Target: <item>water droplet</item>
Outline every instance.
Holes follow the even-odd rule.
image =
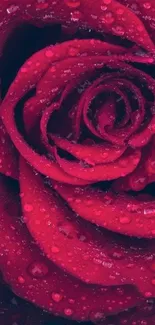
[[[41,278],[47,275],[49,271],[47,266],[44,263],[40,262],[33,262],[33,264],[32,262],[28,268],[28,271],[32,276],[37,278]]]
[[[92,206],[93,202],[92,200],[89,200],[85,201],[86,206]]]
[[[60,302],[63,298],[62,294],[56,293],[52,293],[52,299],[56,302]]]
[[[152,297],[152,293],[150,292],[145,292],[144,296],[145,294],[145,297],[150,298],[148,297]]]
[[[102,11],[106,11],[107,10],[107,6],[103,5],[101,5],[101,9]]]
[[[81,3],[80,0],[64,0],[65,3],[68,7],[73,8],[78,8],[79,7]]]
[[[25,279],[21,276],[18,277],[18,281],[20,284],[24,284],[25,283]]]
[[[151,7],[151,3],[149,2],[145,2],[143,5],[144,8],[146,9],[150,9]]]
[[[115,34],[115,35],[122,36],[126,33],[125,32],[122,26],[114,26],[116,27],[112,27],[112,29]]]
[[[55,71],[56,73],[56,67],[52,66],[54,67],[51,67],[50,71],[54,73]]]
[[[77,56],[77,55],[79,52],[78,48],[75,48],[71,47],[70,49],[69,47],[68,54],[71,56]]]
[[[131,218],[130,218],[127,216],[122,216],[122,218],[121,216],[119,220],[121,224],[129,224],[131,222]]]
[[[75,202],[77,203],[81,203],[81,199],[76,199]]]
[[[49,7],[49,3],[45,0],[38,0],[38,3],[36,5],[36,9],[43,10],[48,8]]]
[[[144,214],[146,218],[154,218],[155,216],[155,207],[150,208],[152,207],[148,208],[145,208],[144,210]]]
[[[117,14],[119,15],[123,15],[124,11],[124,9],[122,8],[118,8],[116,11]]]
[[[104,200],[107,205],[112,204],[113,200],[113,197],[109,194],[108,193],[104,195]]]
[[[93,316],[92,314],[93,317],[89,316],[92,318],[93,321],[95,317],[95,321],[101,321],[105,320],[105,314],[104,314],[100,312],[96,312]]]
[[[93,263],[98,265],[102,264],[102,260],[95,258],[93,259]]]
[[[59,229],[60,233],[61,233],[67,237],[69,238],[73,238],[74,232],[74,227],[71,223],[67,222],[65,223],[64,221],[64,223],[59,225]]]
[[[118,295],[120,295],[120,296],[124,295],[124,289],[120,287],[119,286],[116,290]]]
[[[111,4],[112,0],[102,0],[103,3],[107,5]]]
[[[33,211],[33,206],[30,204],[25,204],[24,206],[24,210],[27,212],[29,212]]]
[[[51,249],[52,253],[59,253],[60,251],[60,250],[57,246],[53,246]]]
[[[111,12],[107,12],[104,16],[101,16],[101,18],[102,22],[108,24],[112,24],[114,22],[114,18],[112,13]]]
[[[87,237],[83,235],[81,235],[78,237],[80,241],[85,242],[87,241]]]
[[[64,312],[66,316],[71,316],[73,314],[73,310],[69,308],[65,308],[67,309],[64,309]]]
[[[45,51],[45,56],[49,58],[53,57],[53,55],[54,55],[52,50],[49,49]]]
[[[81,19],[82,15],[81,12],[76,10],[77,11],[72,12],[71,15],[71,21],[76,22],[77,22]]]
[[[74,299],[70,299],[68,300],[70,304],[74,304],[75,302],[75,300]]]
[[[85,295],[84,297],[83,295],[81,298],[82,301],[85,301],[86,299]]]
[[[110,256],[114,259],[119,260],[123,258],[124,257],[122,253],[120,252],[115,251],[115,252],[110,253]]]
[[[138,213],[136,212],[140,213],[141,211],[141,210],[138,205],[137,205],[133,203],[129,203],[127,206],[127,210],[132,213]]]
[[[16,5],[12,5],[6,9],[7,13],[10,14],[15,13],[19,8],[20,7]]]
[[[27,73],[27,71],[28,71],[26,67],[22,67],[20,70],[21,73]]]

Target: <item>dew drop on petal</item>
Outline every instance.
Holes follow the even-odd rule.
[[[144,8],[146,9],[150,9],[151,7],[151,3],[149,2],[145,2],[143,5]]]
[[[33,206],[30,204],[25,204],[24,207],[23,207],[26,212],[30,212],[33,211]]]
[[[107,5],[111,4],[112,0],[102,0],[103,3]]]
[[[57,293],[53,292],[52,295],[52,297],[53,301],[58,302],[60,302],[63,298],[62,294]]]
[[[123,254],[120,252],[115,251],[109,254],[112,258],[116,260],[120,260],[123,259],[124,255],[123,257]]]
[[[103,5],[101,5],[101,9],[102,11],[106,11],[107,10],[107,6]]]
[[[108,193],[104,195],[104,203],[108,205],[113,203],[113,197],[109,194]]]
[[[122,8],[118,8],[116,11],[117,14],[119,15],[123,15],[124,11],[124,9]]]
[[[150,208],[152,207],[148,208],[145,208],[144,211],[144,216],[147,218],[154,218],[155,216],[155,208]]]
[[[20,69],[21,74],[22,73],[27,73],[27,68],[23,67]]]
[[[81,19],[82,15],[80,11],[77,10],[71,13],[71,21],[76,22],[77,22]]]
[[[25,279],[21,276],[18,276],[18,281],[20,284],[24,284],[25,283]]]
[[[140,213],[141,211],[141,210],[138,205],[137,205],[133,203],[129,203],[128,205],[127,203],[127,210],[132,213],[138,213],[136,212]]]
[[[86,206],[90,206],[94,203],[93,202],[92,200],[88,200],[86,201],[85,202]]]
[[[47,9],[49,7],[49,3],[48,0],[37,0],[36,7],[36,9],[41,10]]]
[[[45,51],[45,56],[49,58],[53,57],[53,55],[54,55],[52,50],[49,49]]]
[[[80,6],[81,2],[80,0],[64,0],[65,3],[68,7],[73,8],[78,8]]]
[[[152,293],[150,292],[145,292],[144,296],[145,294],[145,297],[150,298],[148,297],[152,297]]]
[[[70,47],[68,51],[68,53],[69,55],[75,57],[73,56],[77,56],[77,55],[79,52],[80,51],[76,48]]]
[[[30,264],[28,268],[28,271],[30,275],[34,277],[39,278],[45,277],[48,273],[49,272],[48,268],[44,263],[38,262],[34,262]]]
[[[60,251],[60,249],[56,246],[52,246],[51,250],[53,254],[54,253],[59,253]]]
[[[73,310],[69,308],[65,308],[64,311],[65,315],[67,316],[71,316],[73,314]]]
[[[123,224],[129,224],[131,222],[131,218],[130,218],[127,216],[123,216],[119,218],[120,223]]]
[[[125,32],[122,26],[114,26],[116,27],[112,27],[112,29],[115,34],[115,35],[119,36],[123,36],[125,33]]]
[[[15,13],[19,8],[20,7],[16,5],[12,5],[6,9],[7,13],[10,14]]]
[[[114,18],[112,13],[111,12],[107,12],[105,15],[101,16],[101,21],[104,23],[108,24],[112,24],[114,22]]]
[[[74,304],[75,302],[75,300],[74,299],[70,299],[68,300],[70,304]]]

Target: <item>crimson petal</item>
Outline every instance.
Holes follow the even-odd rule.
[[[140,303],[142,299],[133,287],[129,286],[113,287],[107,288],[97,286],[87,285],[76,279],[66,274],[58,268],[45,257],[35,244],[28,232],[24,223],[20,218],[19,211],[19,206],[15,196],[6,188],[5,183],[1,179],[0,188],[0,194],[3,198],[0,203],[0,267],[6,282],[10,285],[16,294],[57,315],[78,320],[90,320],[94,321],[106,315],[119,312],[124,309],[129,308]]]
[[[75,143],[63,138],[60,138],[54,135],[50,135],[51,139],[54,141],[55,145],[64,150],[65,150],[80,160],[83,160],[88,163],[93,165],[97,164],[106,163],[112,162],[119,158],[123,154],[126,149],[126,147],[119,147],[113,146],[107,143],[106,143],[99,145],[88,145]]]
[[[56,150],[55,151],[55,156],[58,163],[63,170],[68,174],[74,177],[76,176],[77,177],[83,180],[93,182],[116,179],[120,177],[123,177],[131,173],[136,168],[140,161],[141,156],[141,152],[137,150],[130,151],[126,152],[119,158],[115,161],[110,163],[104,164],[96,165],[92,167],[87,167],[83,166],[80,162],[69,161],[59,156]]]
[[[61,196],[65,200],[75,213],[79,215],[83,218],[95,224],[119,233],[127,235],[132,236],[151,238],[155,236],[155,204],[153,201],[147,202],[138,201],[137,199],[126,194],[117,195],[111,192],[103,192],[94,189],[90,187],[75,187],[67,185],[61,184],[56,183],[54,186],[56,190]]]
[[[132,240],[119,239],[116,235],[104,232],[88,223],[87,224],[79,218],[75,216],[53,192],[53,191],[46,186],[42,178],[32,170],[24,160],[20,161],[20,179],[21,197],[24,217],[29,230],[39,245],[47,255],[49,259],[53,261],[62,268],[68,271],[87,283],[94,283],[109,286],[109,285],[132,284],[136,285],[143,294],[147,297],[155,296],[155,287],[153,283],[154,275],[155,251],[153,241],[145,243],[138,240],[137,244],[132,243]],[[117,254],[119,251],[119,257]]]
[[[45,7],[44,4],[36,4],[36,2],[32,1],[31,6],[27,7],[27,1],[25,0],[21,2],[16,0],[16,5],[14,10],[11,10],[12,6],[12,1],[3,4],[0,20],[2,23],[2,30],[4,34],[4,40],[8,34],[8,29],[12,27],[12,24],[16,25],[19,22],[28,21],[38,25],[38,23],[61,23],[73,26],[87,27],[102,32],[108,32],[108,33],[126,38],[136,43],[147,50],[154,51],[155,49],[154,45],[141,21],[128,7],[121,4],[118,1],[112,0],[105,4],[102,0],[96,2],[88,0],[79,0],[77,6],[72,6],[72,1],[63,1],[55,0],[57,1],[48,0]],[[74,21],[73,17],[77,10],[79,19]],[[7,24],[5,19],[6,15],[6,9],[8,14]],[[52,17],[48,14],[52,11]],[[2,42],[1,47],[2,49],[3,44]],[[109,17],[109,11],[110,13],[110,20]]]

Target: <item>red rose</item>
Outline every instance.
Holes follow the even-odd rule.
[[[101,0],[97,1],[83,0],[25,0],[12,2],[3,0],[0,14],[1,42],[0,40],[2,99],[1,107],[0,146],[1,151],[0,162],[1,179],[0,188],[1,201],[0,206],[0,266],[5,280],[17,295],[47,310],[53,314],[81,321],[102,321],[109,325],[113,321],[122,324],[155,324],[154,308],[155,286],[155,206],[154,195],[155,169],[155,64],[155,4],[153,0],[147,2],[143,0]],[[24,24],[29,24],[42,28],[53,23],[62,25],[62,32],[59,40],[55,34],[56,44],[37,48],[31,44],[33,56],[27,57],[24,65],[20,53],[15,77],[12,68],[11,54],[17,49],[19,42],[16,32],[14,39],[16,43],[10,47],[13,51],[8,50],[13,29],[22,30]],[[104,318],[119,314],[113,318]]]

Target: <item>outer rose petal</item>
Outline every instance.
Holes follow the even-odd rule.
[[[155,236],[154,229],[155,231],[155,201],[146,202],[142,201],[138,201],[137,199],[126,194],[115,194],[111,192],[103,192],[95,190],[90,187],[75,187],[56,183],[54,186],[56,190],[68,204],[73,210],[73,211],[81,217],[95,224],[116,232],[132,236],[151,238]]]
[[[90,320],[94,321],[100,318],[107,314],[116,313],[124,309],[129,308],[139,303],[141,299],[133,287],[127,286],[106,288],[88,285],[66,274],[49,261],[40,251],[30,236],[24,223],[20,221],[19,212],[19,206],[14,195],[5,186],[1,180],[0,187],[0,194],[3,198],[0,203],[0,267],[3,272],[4,277],[6,281],[12,288],[15,293],[20,296],[57,315],[80,320]]]
[[[16,0],[15,10],[11,10],[12,1],[8,0],[7,3],[3,2],[3,8],[0,17],[3,27],[4,39],[8,32],[8,26],[12,24],[13,21],[15,25],[19,21],[28,21],[35,24],[39,22],[48,23],[53,23],[57,22],[71,25],[71,26],[92,28],[97,31],[105,32],[126,38],[134,42],[148,50],[154,51],[155,47],[148,34],[143,24],[135,14],[125,6],[121,5],[118,1],[112,0],[106,4],[101,0],[97,1],[89,0],[80,0],[77,5],[72,6],[72,1],[50,0],[46,1],[46,5],[38,3],[34,0],[31,1],[31,6],[27,7],[27,0],[23,0],[21,4],[20,0]],[[74,14],[78,11],[79,20],[74,20]],[[6,22],[6,9],[8,14],[7,24]],[[111,14],[111,19],[109,24],[109,11]],[[3,45],[1,44],[1,49]]]
[[[155,41],[155,4],[154,0],[148,0],[150,1],[143,0],[139,1],[139,0],[132,1],[134,0],[119,0],[120,3],[128,7],[131,11],[135,12],[140,19],[144,24],[148,31],[153,41]]]
[[[145,243],[139,240],[134,244],[130,238],[126,243],[125,238],[119,238],[113,233],[103,232],[88,223],[84,223],[81,219],[77,218],[45,184],[42,178],[32,170],[24,160],[20,161],[20,185],[21,191],[23,212],[28,228],[40,246],[49,258],[61,267],[87,283],[92,283],[106,285],[134,284],[146,296],[155,296],[155,287],[153,283],[153,268],[155,257],[155,250],[153,242],[149,242]],[[115,258],[115,251],[119,250],[119,258]]]

